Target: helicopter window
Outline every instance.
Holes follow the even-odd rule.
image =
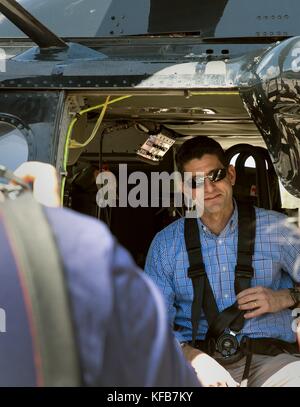
[[[12,125],[5,122],[0,122],[0,164],[4,166],[13,171],[20,165],[24,162],[28,160],[29,150],[28,145],[26,139],[24,135],[19,129]]]

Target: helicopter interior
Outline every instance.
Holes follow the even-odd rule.
[[[117,180],[117,196],[122,182],[118,178],[119,164],[126,164],[127,177],[137,171],[144,172],[149,182],[149,193],[151,184],[151,174],[165,171],[169,174],[176,171],[175,154],[179,146],[188,139],[195,136],[207,135],[217,140],[227,152],[228,156],[238,170],[238,177],[234,192],[238,199],[250,200],[256,205],[271,209],[283,211],[278,180],[263,139],[244,107],[238,92],[179,92],[151,92],[135,93],[131,95],[113,93],[109,95],[98,92],[88,94],[83,92],[68,95],[64,116],[66,121],[71,117],[71,123],[62,123],[61,132],[68,131],[69,143],[67,174],[64,197],[64,204],[76,210],[99,218],[106,222],[119,241],[129,250],[139,265],[143,267],[148,249],[152,239],[158,231],[184,214],[184,209],[171,204],[167,208],[162,204],[161,195],[158,206],[152,207],[149,202],[135,207],[120,207],[120,206],[100,208],[96,201],[97,189],[96,179],[100,169],[113,173]],[[173,144],[157,162],[153,157],[139,155],[142,145],[154,134],[162,134],[173,139]],[[138,184],[127,183],[128,192]]]

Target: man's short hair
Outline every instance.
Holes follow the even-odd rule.
[[[178,171],[182,173],[185,172],[183,168],[185,164],[193,159],[202,159],[203,155],[208,154],[217,156],[220,161],[226,168],[228,164],[226,156],[223,149],[219,143],[213,139],[209,137],[205,136],[197,136],[183,143],[179,149],[176,154],[176,160]]]

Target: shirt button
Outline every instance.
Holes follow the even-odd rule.
[[[218,243],[221,245],[223,242],[223,240],[219,240]]]
[[[224,296],[225,299],[228,299],[229,297],[228,293],[227,295],[226,293]]]
[[[206,233],[207,229],[204,225],[203,229]]]
[[[226,267],[223,267],[222,270],[224,272],[226,272],[227,268],[226,270]]]

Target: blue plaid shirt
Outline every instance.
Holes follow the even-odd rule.
[[[193,289],[191,280],[186,276],[189,262],[184,239],[184,218],[180,218],[157,234],[152,243],[147,256],[145,271],[160,288],[164,296],[167,307],[171,325],[175,324],[181,327],[180,331],[175,331],[176,338],[181,342],[191,340],[192,333],[191,320],[191,306],[193,298]],[[254,277],[250,286],[262,286],[277,290],[292,287],[293,281],[300,282],[300,230],[289,223],[285,215],[272,211],[256,208],[256,231],[255,252],[253,257]],[[236,298],[234,288],[235,270],[237,255],[238,223],[238,214],[236,204],[233,215],[222,232],[218,236],[214,234],[198,219],[203,258],[206,271],[220,312],[235,302]],[[269,313],[259,317],[246,320],[243,328],[238,336],[238,340],[244,335],[255,338],[264,337],[276,338],[292,342],[296,341],[296,336],[292,329],[292,311],[288,309],[275,313]],[[204,339],[208,325],[203,313],[199,325],[197,339]]]

